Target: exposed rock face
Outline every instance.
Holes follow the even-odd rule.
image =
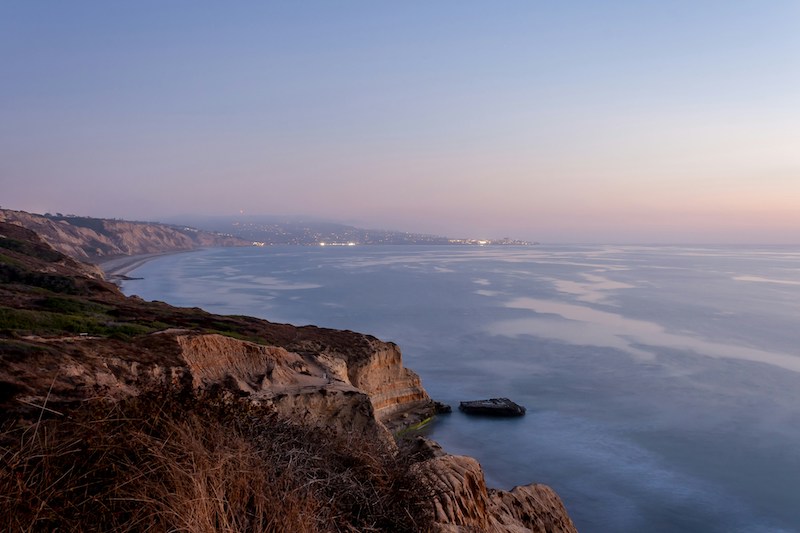
[[[494,516],[498,523],[510,531],[529,531],[537,533],[562,532],[577,531],[565,508],[563,503],[553,489],[539,483],[516,487],[510,491],[504,491],[489,489],[489,496],[496,510]],[[519,525],[523,529],[513,529]],[[498,526],[497,531],[503,531]]]
[[[280,347],[260,345],[215,334],[208,335],[182,334],[175,337],[181,348],[181,355],[186,362],[195,388],[223,387],[247,395],[253,403],[276,411],[305,425],[320,426],[341,431],[362,431],[391,443],[391,436],[382,423],[388,415],[377,416],[374,397],[367,391],[354,386],[348,381],[347,360],[329,355],[319,358],[300,355]],[[416,402],[404,402],[402,398],[395,398],[391,405],[395,412],[416,407],[420,400],[429,402],[427,395],[419,386],[414,397]],[[394,363],[386,368],[387,375],[402,374],[404,370],[399,354]],[[383,351],[379,342],[375,357],[379,360]]]
[[[108,256],[148,254],[192,249],[209,246],[242,246],[250,243],[234,237],[194,229],[155,223],[150,223],[80,217],[52,218],[20,211],[0,209],[0,221],[19,225],[36,232],[40,237],[57,250],[78,260],[89,261]]]
[[[348,366],[348,375],[350,383],[370,395],[375,411],[376,417],[384,423],[399,412],[417,408],[433,409],[432,401],[421,385],[419,377],[416,373],[402,366],[402,360],[399,348],[393,343],[385,343],[374,339],[369,341],[373,349],[373,356],[366,360],[359,361]]]
[[[538,484],[516,487],[511,491],[487,489],[480,464],[472,457],[446,455],[440,452],[436,456],[416,465],[434,488],[435,520],[441,532],[467,532],[477,531],[517,533],[528,532],[538,533],[569,532],[577,531],[560,499],[550,487]]]
[[[338,423],[349,417],[331,415],[331,404],[339,398],[349,404],[353,403],[352,395],[363,396],[369,407],[368,417],[390,426],[398,416],[413,411],[424,410],[428,416],[433,415],[433,402],[422,387],[418,375],[403,366],[400,350],[394,343],[386,343],[370,337],[361,336],[368,349],[368,354],[351,354],[334,351],[302,355],[277,346],[264,346],[219,335],[180,335],[176,337],[194,380],[195,387],[207,388],[222,383],[251,395],[257,401],[274,405],[282,412],[288,412],[290,406],[302,405],[311,401],[311,396],[322,395],[326,406],[315,415],[304,412],[301,417],[307,421],[317,416],[329,425]],[[366,408],[359,405],[358,410],[362,411]]]
[[[193,378],[194,388],[207,388],[220,383],[225,383],[228,388],[232,387],[246,394],[254,394],[258,392],[298,387],[312,380],[303,380],[304,376],[312,377],[302,356],[279,347],[259,345],[216,334],[204,335],[182,335],[174,337],[181,349],[181,354]]]
[[[436,495],[434,503],[435,511],[435,521],[442,526],[441,531],[459,531],[463,528],[466,532],[471,528],[481,531],[488,531],[491,524],[489,512],[490,504],[480,464],[473,458],[461,456],[444,455],[427,460],[417,466],[433,488]]]
[[[44,408],[57,412],[91,398],[122,399],[156,386],[189,391],[214,391],[234,400],[248,401],[251,407],[279,413],[297,424],[342,432],[355,432],[394,445],[390,429],[405,420],[434,415],[434,406],[415,373],[403,367],[399,347],[364,334],[311,327],[302,328],[245,317],[226,317],[123,296],[116,287],[92,275],[94,271],[54,251],[26,229],[0,222],[0,336],[0,411],[7,417],[35,418]],[[576,531],[558,496],[550,488],[534,484],[507,492],[487,489],[480,465],[472,458],[446,455],[437,444],[420,440],[419,460],[413,467],[435,494],[432,500],[438,531],[567,532]],[[252,342],[212,332],[227,331]]]
[[[74,278],[76,274],[94,279],[103,279],[103,274],[99,267],[81,262],[68,255],[57,252],[37,234],[19,224],[3,224],[0,236],[4,244],[0,244],[0,249],[4,248],[23,255],[28,264],[33,263],[33,270],[39,273],[47,274],[66,275]],[[2,218],[7,211],[0,210],[0,223],[2,223]],[[12,279],[3,279],[8,283]]]

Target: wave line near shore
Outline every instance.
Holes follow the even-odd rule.
[[[197,250],[179,250],[175,251],[161,252],[156,253],[124,256],[118,256],[98,258],[94,262],[103,272],[106,279],[110,281],[123,279],[134,270],[142,266],[149,261],[165,256],[174,254],[191,252]]]

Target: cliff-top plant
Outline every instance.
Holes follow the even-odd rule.
[[[247,531],[296,532],[339,531],[425,531],[430,524],[429,503],[406,457],[358,435],[329,435],[293,424],[274,415],[255,412],[241,404],[226,404],[217,398],[169,395],[160,392],[118,403],[90,402],[71,414],[44,410],[43,420],[23,426],[7,420],[0,436],[0,531],[183,531],[196,533]]]

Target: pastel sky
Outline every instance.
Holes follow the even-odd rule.
[[[306,215],[372,227],[464,236],[525,238],[548,242],[698,242],[799,243],[800,234],[800,1],[743,1],[438,1],[136,1],[118,2],[6,0],[0,3],[0,206],[18,209],[155,220],[185,213]]]

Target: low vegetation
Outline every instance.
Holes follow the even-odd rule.
[[[78,335],[82,334],[104,336],[124,339],[154,331],[154,329],[146,326],[134,323],[118,323],[101,314],[71,313],[17,309],[0,306],[0,331],[20,335],[61,335],[65,334]]]
[[[69,414],[42,409],[43,418],[28,425],[7,421],[0,437],[0,531],[180,531],[200,533],[246,531],[299,532],[334,531],[425,531],[431,523],[428,495],[410,467],[411,457],[354,434],[331,435],[295,425],[272,414],[256,412],[240,403],[227,403],[218,398],[153,393],[119,403],[93,402]]]

